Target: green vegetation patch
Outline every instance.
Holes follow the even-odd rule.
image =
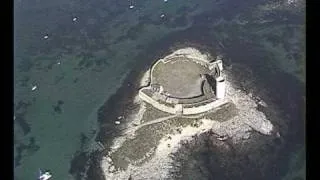
[[[169,134],[173,134],[181,132],[181,127],[185,127],[189,125],[194,126],[199,125],[198,121],[203,118],[208,118],[222,122],[227,120],[237,115],[238,110],[233,103],[229,103],[222,106],[218,109],[214,111],[194,116],[178,117],[174,117],[158,123],[143,126],[135,132],[135,137],[127,139],[119,149],[110,155],[113,160],[114,166],[121,169],[126,169],[129,163],[137,165],[140,165],[150,159],[154,153],[154,151],[158,145],[160,140],[164,137]],[[144,118],[153,118],[152,120],[156,119],[160,117],[166,116],[166,114],[157,110],[149,105],[148,109],[145,113]]]
[[[133,164],[140,165],[152,157],[153,154],[156,147],[158,146],[159,142],[165,135],[177,132],[179,132],[179,127],[185,127],[194,123],[198,119],[191,119],[179,117],[176,117],[162,122],[150,125],[144,126],[139,129],[135,132],[136,136],[132,139],[127,139],[119,149],[115,152],[110,155],[113,160],[114,166],[121,169],[126,169],[129,163]],[[149,152],[150,156],[146,157]]]

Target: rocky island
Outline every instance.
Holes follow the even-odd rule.
[[[233,85],[234,80],[231,75],[232,68],[223,68],[223,56],[212,57],[209,53],[203,53],[193,47],[179,49],[156,61],[145,73],[141,80],[133,101],[135,105],[139,106],[138,111],[118,117],[114,123],[121,128],[121,135],[112,140],[112,145],[101,160],[101,168],[106,179],[170,179],[170,175],[179,162],[174,162],[174,155],[188,143],[196,141],[196,138],[206,133],[210,133],[215,141],[236,144],[250,143],[251,133],[256,132],[265,136],[280,136],[274,129],[272,124],[263,112],[257,110],[258,105],[267,106],[265,102],[252,94],[244,92]]]

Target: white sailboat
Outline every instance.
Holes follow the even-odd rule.
[[[49,171],[45,171],[44,173],[40,170],[42,169],[39,169],[39,173],[38,178],[37,180],[49,180],[52,176],[50,172]]]

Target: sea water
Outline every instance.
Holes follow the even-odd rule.
[[[15,165],[14,170],[15,179],[35,179],[39,168],[48,169],[52,172],[54,179],[72,179],[69,173],[70,162],[77,152],[85,151],[99,129],[97,121],[97,112],[99,108],[117,89],[137,60],[133,58],[147,49],[149,43],[154,45],[157,41],[170,36],[180,36],[179,41],[195,39],[199,42],[207,38],[214,37],[216,42],[220,42],[227,50],[235,44],[241,47],[241,41],[248,41],[259,42],[261,46],[270,51],[275,56],[266,58],[272,64],[280,64],[279,68],[300,79],[297,83],[301,83],[299,64],[295,60],[303,57],[297,53],[286,57],[287,51],[295,51],[286,46],[275,49],[270,45],[270,39],[275,41],[279,38],[289,36],[290,43],[300,45],[294,41],[303,38],[301,30],[303,22],[290,21],[290,17],[295,19],[297,15],[289,16],[289,25],[276,18],[272,27],[253,22],[246,12],[264,4],[264,1],[247,2],[238,4],[234,1],[217,1],[213,2],[205,0],[193,1],[176,0],[167,2],[159,1],[134,1],[134,8],[129,8],[131,4],[127,1],[98,0],[90,1],[73,0],[69,1],[36,1],[17,1],[13,2],[15,7],[14,30],[14,111],[15,115],[14,126]],[[290,162],[303,164],[302,150],[291,149],[295,155]],[[261,62],[261,66],[269,67],[269,62],[263,61],[260,50],[255,49],[256,60]],[[242,53],[233,53],[231,61],[234,61]],[[172,42],[159,45],[159,48],[172,45]],[[207,33],[206,37],[202,34],[193,33],[198,31]],[[253,25],[246,26],[246,20]],[[166,18],[161,18],[161,14],[166,14]],[[277,37],[280,31],[281,36]]]

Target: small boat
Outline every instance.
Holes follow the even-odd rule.
[[[49,180],[52,176],[50,172],[49,171],[45,171],[44,174],[40,168],[39,170],[39,174],[37,180]]]
[[[37,87],[38,86],[34,85],[31,90],[33,91],[37,89]]]

